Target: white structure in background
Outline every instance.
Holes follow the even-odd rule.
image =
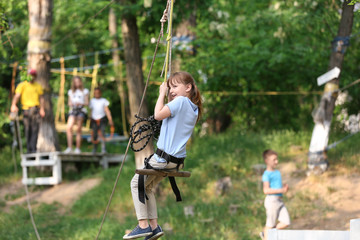
[[[61,165],[61,161],[59,157],[59,152],[49,152],[47,153],[41,153],[21,154],[21,165],[23,169],[23,174],[22,183],[28,185],[32,184],[39,185],[55,185],[61,183],[62,179]],[[28,167],[52,167],[52,176],[48,177],[44,177],[30,178],[28,175]]]
[[[360,219],[354,219],[350,221],[350,231],[341,231],[319,230],[282,230],[272,229],[268,231],[268,240],[360,240]]]

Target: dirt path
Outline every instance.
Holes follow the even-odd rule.
[[[100,184],[101,180],[100,178],[93,178],[91,179],[83,179],[79,181],[72,182],[66,183],[62,183],[41,191],[30,192],[30,200],[34,203],[44,203],[51,204],[57,202],[61,204],[65,207],[71,206],[79,197],[99,184]],[[17,194],[22,193],[20,197],[10,201],[6,201],[6,206],[9,207],[15,205],[24,203],[26,200],[25,192],[23,187],[20,181],[3,188],[0,191],[0,196],[3,200],[5,196],[9,194]]]
[[[306,154],[301,154],[294,157],[294,161],[279,164],[279,169],[283,176],[283,181],[288,183],[291,189],[287,192],[289,211],[292,216],[291,207],[294,212],[298,212],[292,220],[291,229],[312,229],[335,230],[349,230],[349,219],[360,218],[360,176],[359,172],[353,171],[338,167],[331,166],[327,172],[319,176],[306,176]]]

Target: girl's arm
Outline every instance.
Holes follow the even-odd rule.
[[[111,127],[112,126],[114,125],[113,122],[111,113],[108,107],[106,105],[104,108],[107,118]]]
[[[159,121],[160,121],[171,116],[171,112],[169,108],[169,107],[164,104],[167,90],[167,86],[166,83],[162,83],[160,87],[158,100],[157,100],[154,112],[154,118]]]
[[[279,194],[286,193],[288,190],[288,185],[286,184],[284,184],[283,188],[279,189],[274,189],[270,188],[270,183],[268,182],[263,182],[263,190],[264,194]]]

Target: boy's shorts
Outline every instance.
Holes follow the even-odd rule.
[[[266,226],[272,228],[276,227],[277,221],[278,220],[282,223],[286,225],[290,225],[290,217],[288,212],[280,196],[268,195],[265,199],[264,203],[266,210],[266,215],[267,217],[266,222]]]

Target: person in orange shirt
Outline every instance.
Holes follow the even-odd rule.
[[[40,121],[40,117],[45,117],[44,104],[43,93],[43,89],[41,85],[35,81],[37,74],[36,69],[29,69],[28,74],[32,77],[25,81],[21,82],[16,88],[11,107],[11,112],[18,112],[17,104],[20,100],[22,106],[23,114],[23,118],[25,133],[27,144],[27,153],[32,153],[36,152],[36,148],[39,129]]]

